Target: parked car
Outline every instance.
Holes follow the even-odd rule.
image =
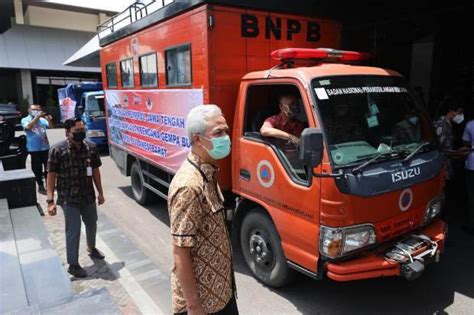
[[[21,113],[15,104],[0,104],[0,162],[4,170],[9,170],[25,168],[25,164],[27,155],[26,146],[26,136],[22,135],[15,137],[15,130],[23,130],[21,123]]]
[[[11,124],[14,128],[14,129],[18,131],[23,129],[21,125],[21,120],[22,116],[20,111],[18,110],[18,106],[15,104],[1,104],[0,102],[0,122],[5,121],[6,121]]]

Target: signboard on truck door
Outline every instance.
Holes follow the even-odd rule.
[[[187,114],[194,107],[203,104],[203,91],[199,89],[155,89],[146,91],[134,90],[106,90],[106,98],[110,141],[112,145],[117,145],[130,152],[151,162],[168,171],[175,173],[186,158],[191,145],[190,140],[186,135],[185,124]]]

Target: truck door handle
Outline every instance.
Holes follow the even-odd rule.
[[[251,177],[250,172],[248,170],[244,169],[240,169],[240,178],[244,180],[249,181]]]

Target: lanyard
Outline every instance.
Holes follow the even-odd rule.
[[[188,158],[187,159],[187,160],[191,165],[197,169],[203,178],[203,179],[207,184],[208,182],[208,180],[203,171],[192,161]]]

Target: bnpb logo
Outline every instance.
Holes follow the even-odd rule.
[[[403,190],[399,198],[399,207],[401,211],[405,211],[409,209],[412,203],[413,199],[413,193],[411,189],[410,188],[406,188],[408,189]]]
[[[268,188],[272,186],[274,182],[275,176],[274,170],[272,166],[269,161],[265,160],[261,160],[263,161],[260,161],[257,167],[257,177],[259,182],[263,187]]]

